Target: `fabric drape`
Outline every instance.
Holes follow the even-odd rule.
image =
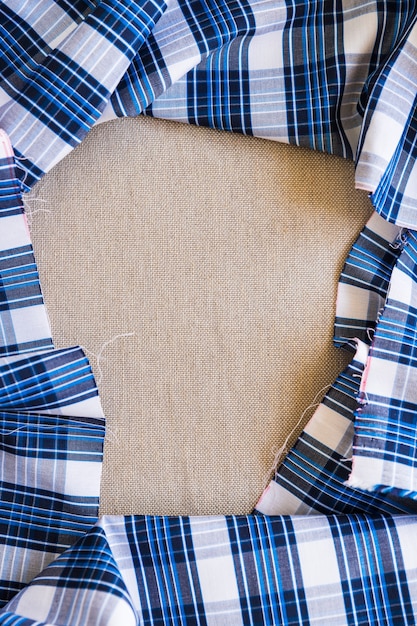
[[[413,2],[338,0],[145,0],[76,0],[7,0],[0,3],[1,71],[0,94],[0,414],[0,530],[0,624],[52,624],[68,626],[91,624],[309,624],[414,624],[417,613],[417,440],[417,335],[417,188],[416,179],[417,5]],[[105,517],[97,521],[104,424],[98,393],[88,361],[80,347],[54,350],[21,197],[80,142],[97,122],[139,113],[306,146],[356,161],[356,186],[369,192],[375,212],[350,252],[339,281],[334,342],[354,352],[352,363],[340,374],[265,491],[252,515],[204,517]]]

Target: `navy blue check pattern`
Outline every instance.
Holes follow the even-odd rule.
[[[381,311],[384,307],[393,269],[404,245],[405,234],[401,228],[391,225],[374,213],[352,247],[349,253],[339,279],[334,332],[334,342],[337,347],[345,347],[347,343],[356,351],[356,338],[370,345]],[[359,303],[356,307],[352,307],[353,300]]]
[[[417,447],[416,442],[417,380],[417,237],[415,232],[409,230],[404,236],[404,247],[393,271],[388,296],[377,326],[371,347],[365,374],[362,380],[358,407],[355,419],[355,435],[353,443],[354,466],[348,484],[383,493],[390,493],[417,499]]]
[[[75,347],[68,349],[56,350],[52,352],[40,355],[35,355],[10,363],[0,364],[0,410],[26,410],[48,412],[62,409],[67,406],[86,401],[97,396],[97,391],[90,365],[81,348]]]
[[[20,178],[27,189],[80,141],[104,112],[104,118],[142,113],[294,143],[357,160],[357,184],[372,192],[375,206],[388,220],[415,227],[412,178],[414,165],[415,105],[414,65],[416,61],[415,32],[416,15],[414,2],[314,0],[309,2],[257,0],[163,2],[156,0],[138,3],[116,0],[97,3],[80,2],[70,10],[65,3],[41,0],[31,0],[31,10],[1,2],[1,87],[4,93],[0,119],[20,159]],[[394,138],[389,142],[378,141],[380,125]],[[54,22],[35,17],[49,8]],[[355,37],[359,31],[368,33],[366,37]],[[37,146],[50,145],[48,152]]]
[[[417,202],[416,170],[417,14],[415,2],[339,0],[173,0],[101,0],[31,0],[21,3],[0,1],[0,143],[0,604],[0,624],[80,626],[155,624],[360,624],[413,625],[417,614],[416,502],[417,498],[416,438]],[[54,350],[20,196],[83,139],[95,122],[139,113],[293,143],[356,160],[356,185],[369,192],[376,211],[350,252],[339,282],[335,332],[335,344],[357,349],[353,362],[336,380],[260,500],[254,515],[192,518],[105,517],[97,523],[104,422],[90,365],[80,349]]]
[[[98,517],[99,491],[104,434],[104,424],[98,400],[98,393],[87,361],[79,348],[32,356],[3,365],[0,372],[0,556],[0,605],[4,604],[50,561],[72,544],[88,530]]]
[[[400,497],[396,494],[378,493],[350,488],[347,483],[352,470],[352,444],[354,436],[355,414],[357,410],[359,390],[365,364],[355,357],[351,363],[338,377],[327,393],[313,416],[277,470],[275,476],[257,504],[256,509],[260,512],[273,515],[282,512],[289,514],[327,514],[334,513],[349,514],[358,513],[417,514],[417,502],[411,498]]]
[[[20,186],[15,175],[12,149],[5,133],[0,132],[0,340],[0,535],[0,607],[4,605],[53,559],[83,536],[97,519],[104,434],[104,421],[91,368],[82,350],[78,347],[54,351],[23,207]]]
[[[118,624],[139,625],[209,624],[214,623],[307,626],[317,623],[360,625],[378,624],[411,626],[415,624],[416,598],[409,593],[415,583],[415,574],[407,572],[403,556],[409,547],[413,553],[407,564],[416,563],[414,544],[417,520],[415,516],[386,516],[372,515],[288,516],[267,517],[260,515],[201,518],[189,517],[106,517],[71,549],[64,553],[9,603],[8,611],[0,615],[0,624],[14,624],[10,611],[18,615],[31,601],[35,619],[50,624]],[[45,593],[49,597],[47,602],[39,600]]]
[[[11,147],[6,134],[0,130],[0,216],[2,227],[0,234],[0,357],[53,348],[49,324],[44,306],[38,274],[26,222],[21,195],[20,184],[15,175],[15,164]],[[29,333],[27,328],[33,327]]]

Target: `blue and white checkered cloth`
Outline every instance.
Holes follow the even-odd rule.
[[[5,0],[0,6],[0,304],[0,625],[26,625],[246,624],[411,625],[417,621],[417,280],[417,173],[416,169],[417,3],[366,0],[159,0]],[[82,349],[54,350],[20,196],[75,147],[98,121],[140,113],[288,142],[356,160],[356,185],[369,192],[376,211],[349,254],[339,282],[334,342],[357,351],[350,366],[339,376],[262,495],[254,515],[190,518],[120,517],[97,519],[104,423],[94,379]]]
[[[104,432],[104,419],[90,365],[80,347],[54,351],[22,202],[20,188],[14,175],[14,161],[11,146],[4,132],[0,136],[0,238],[1,246],[0,289],[1,309],[0,318],[1,340],[0,377],[0,606],[4,605],[53,559],[77,541],[97,521]]]
[[[105,517],[71,549],[60,556],[11,601],[0,619],[0,624],[30,625],[32,621],[19,621],[13,616],[30,614],[37,624],[105,625],[120,626],[182,624],[246,624],[267,625],[355,624],[414,625],[417,612],[416,578],[417,558],[415,547],[417,516],[369,515],[290,516],[150,517]]]

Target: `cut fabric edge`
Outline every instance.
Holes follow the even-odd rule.
[[[387,516],[375,515],[283,516],[268,517],[263,515],[194,517],[126,516],[105,516],[74,546],[61,555],[12,600],[0,613],[0,625],[33,623],[13,621],[15,615],[45,624],[112,626],[144,624],[170,624],[181,616],[194,624],[203,618],[214,624],[219,615],[226,615],[229,624],[255,623],[268,625],[287,624],[299,626],[318,620],[328,623],[348,623],[349,616],[356,615],[359,623],[379,623],[381,609],[389,623],[413,626],[417,612],[417,554],[414,548],[417,525],[417,516]],[[86,567],[77,567],[80,560]]]
[[[347,482],[348,487],[417,501],[417,457],[415,432],[417,399],[415,390],[417,386],[417,369],[415,365],[416,352],[417,286],[416,278],[417,238],[415,231],[402,231],[398,248],[400,253],[393,269],[385,303],[379,316],[361,383],[355,420],[355,429],[352,459],[352,471]]]
[[[304,436],[313,438],[308,444],[310,451],[314,445],[326,446],[326,464],[334,454],[338,454],[338,463],[342,462],[345,454],[350,455],[350,445],[353,434],[352,424],[347,418],[346,413],[352,412],[347,405],[345,397],[339,413],[331,410],[326,404],[326,400],[338,386],[343,385],[342,378],[346,372],[351,372],[350,376],[356,378],[355,386],[350,392],[354,404],[359,387],[359,383],[368,355],[369,348],[363,341],[355,340],[356,352],[350,364],[337,378],[330,389],[324,396],[319,405],[287,455],[275,468],[274,476],[266,487],[254,508],[255,511],[267,515],[317,514],[324,511],[316,508],[312,498],[306,498],[308,492],[313,488],[319,490],[314,486],[318,475],[314,469],[315,462],[314,458],[303,457],[307,468],[294,471],[289,478],[283,482],[279,480],[280,474],[289,463],[298,464],[297,460],[292,461],[292,455],[298,455],[297,448]],[[320,461],[317,461],[317,472],[325,468],[319,467]],[[323,481],[321,488],[326,490],[326,485]],[[330,506],[328,512],[334,512]],[[302,480],[300,470],[304,475]],[[295,487],[299,481],[300,487]]]
[[[359,392],[364,385],[370,348],[377,323],[385,305],[393,270],[397,262],[404,243],[402,228],[390,222],[374,211],[353,245],[345,263],[339,279],[336,303],[334,345],[352,352],[352,360],[347,369],[339,375],[329,393],[339,385],[344,374],[357,363],[358,367],[355,374],[354,397],[350,397],[352,390],[340,400],[344,407],[329,412],[325,405],[327,394],[287,455],[275,466],[275,477],[271,479],[255,506],[255,511],[269,515],[284,514],[303,514],[324,512],[308,494],[314,492],[318,500],[323,499],[320,490],[326,491],[332,483],[332,493],[337,493],[332,502],[336,509],[342,497],[343,485],[351,490],[373,492],[375,486],[363,481],[350,481],[352,470],[344,474],[345,478],[341,480],[343,473],[341,466],[345,453],[340,446],[346,436],[350,437],[348,456],[353,460],[352,448],[355,429],[354,425],[356,412],[360,409]],[[293,465],[285,482],[278,479],[281,469],[285,470],[287,464]],[[302,438],[314,436],[307,444],[308,448],[302,455],[297,449],[302,443]],[[335,463],[333,471],[338,477],[336,482],[329,472],[327,478],[324,464]],[[330,439],[322,434],[329,428],[336,428],[339,434]],[[321,456],[319,462],[309,456],[317,445],[319,449],[314,454]],[[300,490],[295,489],[293,485],[302,480]],[[329,512],[333,512],[333,507],[327,502]],[[324,482],[317,483],[319,475]],[[363,489],[365,483],[368,489]]]
[[[0,129],[0,279],[2,309],[0,319],[0,498],[0,605],[5,603],[61,553],[70,547],[94,525],[98,518],[105,429],[104,415],[92,368],[83,350],[79,346],[54,350],[51,332],[23,205],[21,188],[16,175],[15,155],[7,134]]]

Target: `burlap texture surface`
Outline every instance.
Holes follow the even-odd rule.
[[[323,392],[347,361],[347,355],[331,346],[337,279],[348,250],[372,210],[366,194],[354,190],[353,165],[336,158],[267,141],[146,118],[109,122],[94,129],[83,143],[47,175],[25,199],[33,240],[56,347],[82,344],[91,360],[97,378],[108,425],[102,488],[101,513],[193,514],[246,513],[253,507],[267,479],[277,449],[300,431]]]

